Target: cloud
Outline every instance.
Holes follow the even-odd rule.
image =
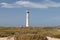
[[[0,3],[1,7],[6,8],[14,8],[25,7],[36,8],[48,8],[46,6],[38,3],[35,3],[27,1],[18,1],[12,4],[4,3]]]
[[[1,7],[9,8],[13,8],[13,5],[6,3],[0,3]]]
[[[7,3],[0,3],[0,7],[5,8],[17,8],[24,7],[37,8],[43,8],[56,7],[60,7],[60,3],[54,2],[50,0],[45,0],[41,3],[39,3],[27,1],[17,1],[11,4]]]
[[[5,8],[16,8],[21,7],[15,4],[4,3],[0,3],[0,7]]]
[[[38,3],[35,3],[27,1],[17,1],[16,4],[22,6],[26,7],[37,8],[48,8],[46,6]]]
[[[54,2],[50,0],[44,0],[46,1],[45,5],[48,7],[60,7],[60,3]]]

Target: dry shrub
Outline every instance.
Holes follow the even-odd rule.
[[[47,40],[47,38],[37,34],[22,34],[24,35],[19,35],[15,38],[18,40]]]

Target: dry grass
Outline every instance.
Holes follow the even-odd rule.
[[[60,31],[56,31],[59,30],[60,30],[60,27],[28,27],[30,28],[22,27],[8,27],[2,28],[1,26],[0,31],[0,36],[2,37],[11,35],[15,35],[17,39],[18,40],[47,40],[46,36],[48,36],[60,38]]]

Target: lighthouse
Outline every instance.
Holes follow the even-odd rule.
[[[30,13],[28,8],[26,11],[26,27],[29,27],[29,21],[30,23],[29,18],[30,20],[29,15]]]

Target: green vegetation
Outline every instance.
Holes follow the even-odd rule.
[[[13,35],[15,35],[17,40],[47,40],[46,36],[57,37],[55,38],[60,38],[60,27],[26,27],[28,28],[24,27],[0,27],[0,37],[8,36]]]

